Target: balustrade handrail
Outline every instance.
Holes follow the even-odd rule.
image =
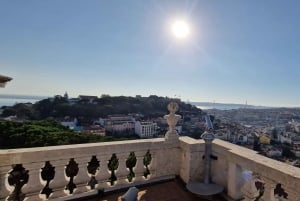
[[[187,137],[181,137],[178,141],[168,143],[166,139],[161,138],[95,143],[32,148],[0,150],[0,200],[5,200],[9,195],[12,201],[14,195],[29,197],[35,200],[44,200],[46,194],[51,199],[69,196],[73,194],[79,195],[84,193],[102,188],[109,188],[116,189],[122,186],[131,186],[138,182],[142,183],[152,179],[178,175],[187,183],[192,180],[199,180],[203,179],[203,166],[204,144],[203,140],[197,140]],[[213,143],[213,153],[219,160],[211,162],[213,167],[212,176],[214,178],[220,169],[230,171],[228,164],[231,163],[259,174],[264,179],[270,180],[281,183],[284,188],[288,188],[290,198],[293,193],[298,196],[297,189],[300,189],[300,173],[299,168],[262,156],[251,150],[217,139]],[[224,185],[230,194],[230,177],[228,172],[222,179],[227,179],[226,184],[215,181],[214,182]],[[16,179],[15,175],[21,177]],[[115,157],[111,156],[115,153]],[[44,193],[41,197],[41,192]]]
[[[280,161],[275,160],[259,154],[256,151],[233,144],[220,140],[216,140],[213,144],[218,146],[214,146],[215,149],[219,146],[224,148],[228,150],[225,152],[227,156],[227,160],[229,160],[245,167],[246,168],[252,168],[255,172],[255,170],[259,170],[260,167],[265,167],[269,169],[269,171],[275,171],[278,173],[284,174],[286,178],[286,176],[290,176],[300,181],[300,170],[299,168]],[[268,172],[261,172],[262,175],[267,175]]]
[[[118,141],[109,142],[91,143],[83,144],[65,145],[42,147],[28,148],[8,149],[4,150],[0,150],[0,160],[1,162],[0,167],[3,166],[15,164],[20,163],[27,163],[57,159],[67,158],[73,156],[91,155],[91,150],[96,149],[104,149],[109,148],[104,153],[114,153],[117,149],[115,150],[111,147],[122,147],[127,149],[125,150],[145,150],[151,148],[157,149],[160,147],[155,146],[156,141],[161,143],[164,142],[164,138],[156,138],[154,139],[142,139],[138,140]],[[63,152],[60,154],[51,154],[54,153],[58,153]]]

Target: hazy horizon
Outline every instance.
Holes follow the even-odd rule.
[[[46,1],[27,0],[18,2],[12,1],[0,1],[0,65],[2,74],[13,78],[0,93],[37,95],[42,96],[51,96],[55,94],[63,94],[66,90],[72,98],[80,94],[95,95],[105,94],[131,96],[139,95],[146,96],[153,94],[197,102],[246,103],[256,105],[288,107],[300,107],[300,93],[298,93],[300,84],[299,52],[300,30],[300,2],[295,0],[285,2],[269,0],[263,1],[203,1],[191,0],[183,1],[151,0],[147,1],[129,0],[125,3],[116,0],[106,1],[62,1],[58,0]],[[188,23],[190,34],[183,40],[176,38],[171,31],[171,24],[177,19],[181,19]]]
[[[280,106],[262,105],[248,104],[248,102],[246,103],[237,103],[231,102],[227,103],[223,102],[207,101],[198,101],[182,100],[181,98],[181,101],[195,105],[200,104],[208,104],[209,106],[209,108],[211,108],[215,105],[227,105],[240,106],[244,106],[246,105],[252,107],[250,106],[259,107],[265,107],[269,108],[273,107],[276,108],[280,107],[295,108],[300,108],[296,106],[289,106],[291,107],[285,106]],[[0,106],[4,106],[2,105],[4,104],[1,105],[1,99],[7,99],[18,100],[16,99],[25,100],[32,100],[31,102],[34,100],[40,100],[53,97],[57,95],[59,95],[63,96],[65,94],[57,94],[50,96],[33,95],[17,94],[0,94]],[[96,96],[100,99],[102,94],[101,95],[89,94],[78,94],[77,96],[69,97],[70,98],[78,98],[79,95],[87,95]],[[115,97],[122,96],[124,95],[119,95],[113,96],[109,94],[105,94],[106,95],[110,95],[111,97]],[[161,97],[176,98],[180,98],[178,97],[173,97],[163,96]],[[136,97],[134,96],[127,96],[130,97]],[[149,97],[147,96],[142,96],[145,97]],[[151,94],[154,95],[156,94]]]

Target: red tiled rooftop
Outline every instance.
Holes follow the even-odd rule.
[[[207,201],[207,199],[201,198],[196,196],[185,189],[184,186],[179,183],[175,181],[169,181],[163,183],[155,184],[148,186],[137,188],[139,189],[138,198],[139,201]],[[121,201],[121,196],[126,192],[119,192],[113,194],[102,197],[86,200],[89,201]],[[216,201],[223,201],[225,200],[220,198],[216,196],[211,200]]]

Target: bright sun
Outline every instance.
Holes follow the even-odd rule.
[[[181,20],[176,20],[172,25],[172,31],[175,37],[179,39],[184,39],[188,37],[190,33],[190,28],[189,26],[185,21]]]

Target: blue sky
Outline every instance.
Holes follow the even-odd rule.
[[[70,96],[76,97],[80,94],[93,95],[109,94],[114,96],[121,95],[133,96],[138,95],[146,96],[153,94],[161,96],[178,97],[185,101],[212,101],[230,103],[243,103],[272,106],[300,106],[300,19],[300,2],[296,0],[283,1],[277,0],[251,0],[246,1],[230,0],[225,1],[219,0],[200,1],[150,0],[145,1],[137,0],[99,0],[95,1],[73,0],[31,0],[21,1],[1,0],[0,5],[0,73],[15,78],[0,92],[4,94],[25,94],[51,96],[68,92]],[[170,24],[177,18],[185,19],[190,25],[191,34],[185,41],[174,38],[170,30]]]

